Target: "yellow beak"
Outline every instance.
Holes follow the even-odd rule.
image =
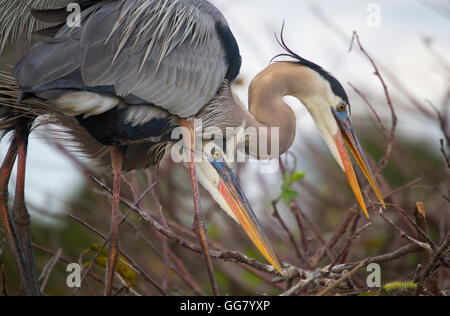
[[[232,211],[236,218],[251,240],[262,254],[268,261],[279,273],[283,275],[283,271],[281,265],[275,252],[265,235],[249,203],[239,185],[237,179],[231,169],[224,162],[214,162],[213,164],[220,176],[219,187],[218,186],[219,191]]]
[[[358,140],[349,122],[346,124],[338,120],[337,119],[340,130],[334,138],[349,182],[359,204],[367,217],[368,219],[369,217],[367,210],[351,161],[344,144],[346,144],[358,164],[366,177],[380,202],[385,209],[385,203],[378,185],[364,155]]]

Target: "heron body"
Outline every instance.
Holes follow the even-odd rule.
[[[223,130],[229,127],[248,127],[256,129],[275,127],[279,129],[279,154],[285,153],[290,147],[295,139],[296,123],[294,112],[283,100],[284,95],[292,95],[301,100],[313,118],[321,135],[338,163],[346,173],[362,209],[367,212],[344,142],[348,146],[382,202],[380,193],[351,126],[349,100],[342,86],[334,77],[317,65],[293,53],[281,39],[281,44],[290,60],[274,62],[255,77],[249,88],[249,109],[247,110],[233,93],[230,85],[240,72],[241,60],[238,45],[226,20],[218,9],[206,0],[79,0],[82,9],[80,28],[74,28],[65,23],[67,15],[60,9],[33,10],[34,17],[54,25],[40,33],[52,36],[34,44],[12,71],[20,87],[19,103],[27,104],[34,103],[45,104],[40,113],[49,114],[70,133],[86,154],[112,165],[116,178],[113,212],[117,212],[120,171],[144,168],[159,162],[173,142],[172,131],[179,126],[184,126],[188,118],[195,117],[202,120],[204,127],[216,127]],[[264,234],[232,171],[232,161],[228,161],[222,148],[208,143],[203,149],[205,158],[195,163],[198,179],[225,211],[243,226],[250,238],[271,264],[282,273],[282,268],[273,249]],[[6,130],[18,130],[18,124],[4,119],[1,127]],[[106,148],[111,148],[111,156],[104,155]],[[265,140],[257,138],[258,144]]]

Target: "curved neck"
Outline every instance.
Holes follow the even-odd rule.
[[[289,62],[276,62],[267,67],[254,78],[249,88],[249,110],[255,120],[248,120],[247,125],[257,128],[267,127],[269,131],[269,143],[270,141],[270,128],[275,127],[279,128],[279,155],[285,153],[291,146],[295,138],[296,130],[296,121],[295,114],[291,108],[283,101],[283,97],[289,95],[293,96],[304,102],[311,96],[316,95],[315,73],[308,68]]]

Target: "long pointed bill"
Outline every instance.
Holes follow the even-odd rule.
[[[381,204],[385,209],[385,203],[378,185],[375,179],[372,171],[363,153],[362,149],[354,131],[349,120],[343,122],[336,118],[341,131],[335,136],[335,141],[344,166],[345,171],[351,187],[358,201],[366,216],[369,217],[354,170],[349,156],[344,144],[346,144],[358,164],[369,182]]]
[[[254,244],[267,260],[280,274],[283,274],[281,265],[275,252],[265,235],[248,201],[239,185],[236,177],[231,169],[224,162],[214,162],[213,164],[220,176],[219,191],[232,211],[238,221]]]

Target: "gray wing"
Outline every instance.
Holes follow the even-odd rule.
[[[0,0],[0,70],[3,71],[11,70],[14,65],[22,58],[29,49],[33,42],[37,41],[38,37],[33,35],[33,32],[44,27],[44,23],[40,22],[31,16],[30,7],[37,8],[52,8],[66,5],[75,0]]]
[[[186,117],[196,114],[217,92],[224,79],[230,76],[230,68],[234,68],[232,72],[234,77],[240,65],[240,58],[237,46],[225,19],[213,5],[203,0],[110,0],[99,2],[83,12],[82,27],[71,29],[65,25],[51,42],[37,44],[15,69],[15,75],[22,86],[37,89],[79,71],[84,85],[88,87],[113,86],[116,94],[122,97],[133,96],[163,108],[175,115]],[[226,47],[231,43],[232,48]]]

